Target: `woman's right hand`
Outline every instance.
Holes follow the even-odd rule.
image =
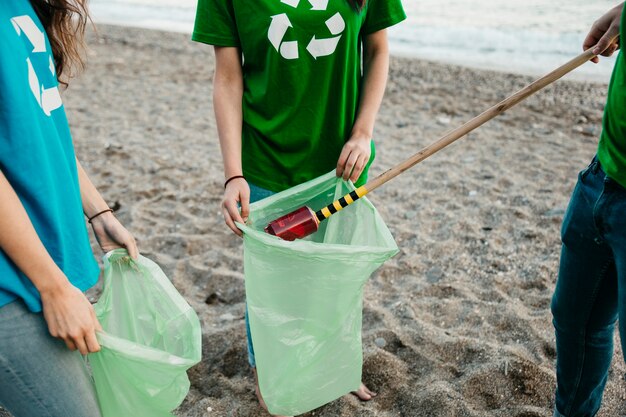
[[[620,47],[620,43],[614,39],[620,34],[620,27],[621,17],[624,7],[624,1],[620,5],[616,6],[601,17],[594,23],[583,43],[583,51],[595,46],[593,53],[597,55],[601,55],[607,57],[611,56]],[[591,60],[595,63],[600,62],[597,56]]]
[[[83,293],[65,278],[57,285],[51,288],[40,291],[43,308],[43,314],[51,335],[64,340],[70,350],[79,350],[82,355],[100,351],[100,346],[96,338],[96,331],[102,330],[92,305]]]
[[[237,228],[235,222],[246,223],[249,213],[250,188],[247,182],[244,178],[235,178],[226,185],[222,202],[222,212],[224,216],[225,222],[234,233],[241,237],[243,234],[241,230]]]
[[[63,339],[71,350],[79,349],[82,354],[99,351],[100,347],[96,339],[96,330],[102,330],[93,308],[83,293],[71,284],[45,248],[17,194],[0,169],[0,247],[30,280],[40,293],[43,309],[43,314],[51,335]]]

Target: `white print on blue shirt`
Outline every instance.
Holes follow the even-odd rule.
[[[45,37],[44,33],[40,30],[30,16],[24,15],[12,18],[11,22],[16,31],[18,36],[25,35],[33,46],[31,54],[33,59],[43,59],[48,58],[49,62],[48,68],[54,77],[56,75],[55,66],[51,56],[47,54]],[[42,83],[35,70],[30,57],[26,59],[25,70],[28,70],[30,89],[39,105],[48,117],[52,111],[62,106],[62,102],[57,84],[47,89]]]

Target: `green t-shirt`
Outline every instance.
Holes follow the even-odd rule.
[[[616,61],[609,87],[608,96],[603,119],[603,129],[598,149],[598,157],[603,169],[609,177],[626,187],[626,63],[623,50],[626,40],[626,6],[622,14],[620,38],[622,49]]]
[[[361,83],[362,40],[364,36],[396,24],[406,17],[400,0],[370,0],[364,9],[358,12],[345,0],[199,0],[192,40],[214,45],[238,47],[242,51],[244,87],[243,102],[242,162],[244,174],[251,183],[273,191],[280,191],[316,177],[335,168],[342,147],[349,138],[357,112]],[[363,184],[367,177],[366,171],[358,181]]]

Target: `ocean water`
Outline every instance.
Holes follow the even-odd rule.
[[[594,21],[616,4],[615,0],[505,0],[404,0],[403,4],[408,16],[407,20],[389,30],[390,47],[393,54],[407,56],[480,68],[527,74],[538,76],[550,71],[581,52],[583,40]],[[196,9],[196,0],[91,0],[90,5],[93,16],[96,22],[191,33]],[[586,64],[569,77],[608,83],[614,59],[603,59],[599,65]]]

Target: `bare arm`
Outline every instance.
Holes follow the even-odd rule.
[[[220,144],[224,166],[224,179],[243,174],[241,158],[242,146],[241,142],[243,119],[242,113],[243,79],[241,56],[239,49],[234,47],[215,47],[216,67],[214,81],[213,99]],[[250,193],[248,183],[243,179],[239,178],[229,182],[224,192],[222,203],[222,211],[226,223],[231,230],[238,235],[242,235],[241,231],[237,228],[234,222],[244,223],[249,213],[249,199]],[[238,202],[241,206],[241,214],[238,207]]]
[[[364,37],[364,68],[362,92],[356,119],[349,139],[344,146],[339,158],[336,172],[337,176],[342,176],[344,180],[350,179],[354,182],[358,179],[370,158],[371,150],[370,144],[373,134],[375,120],[382,101],[387,81],[389,62],[387,30],[380,30]]]
[[[138,255],[138,249],[134,238],[120,223],[111,212],[107,212],[96,217],[91,222],[96,238],[101,248],[105,253],[117,248],[126,248],[133,259],[136,259]],[[109,208],[108,206],[91,181],[78,160],[76,160],[78,173],[83,210],[86,216],[89,218]]]
[[[71,350],[78,348],[82,354],[98,351],[100,348],[95,336],[95,330],[101,329],[91,305],[81,292],[72,285],[51,257],[38,236],[22,203],[3,173],[0,170],[0,247],[16,265],[31,281],[40,293],[43,307],[43,313],[52,336],[62,338]]]
[[[595,45],[594,53],[607,57],[612,55],[619,47],[619,43],[613,40],[619,35],[620,31],[621,16],[624,8],[624,1],[622,3],[610,10],[596,21],[593,25],[589,33],[583,43],[583,50],[587,50]],[[592,61],[597,64],[600,60],[596,57]]]

